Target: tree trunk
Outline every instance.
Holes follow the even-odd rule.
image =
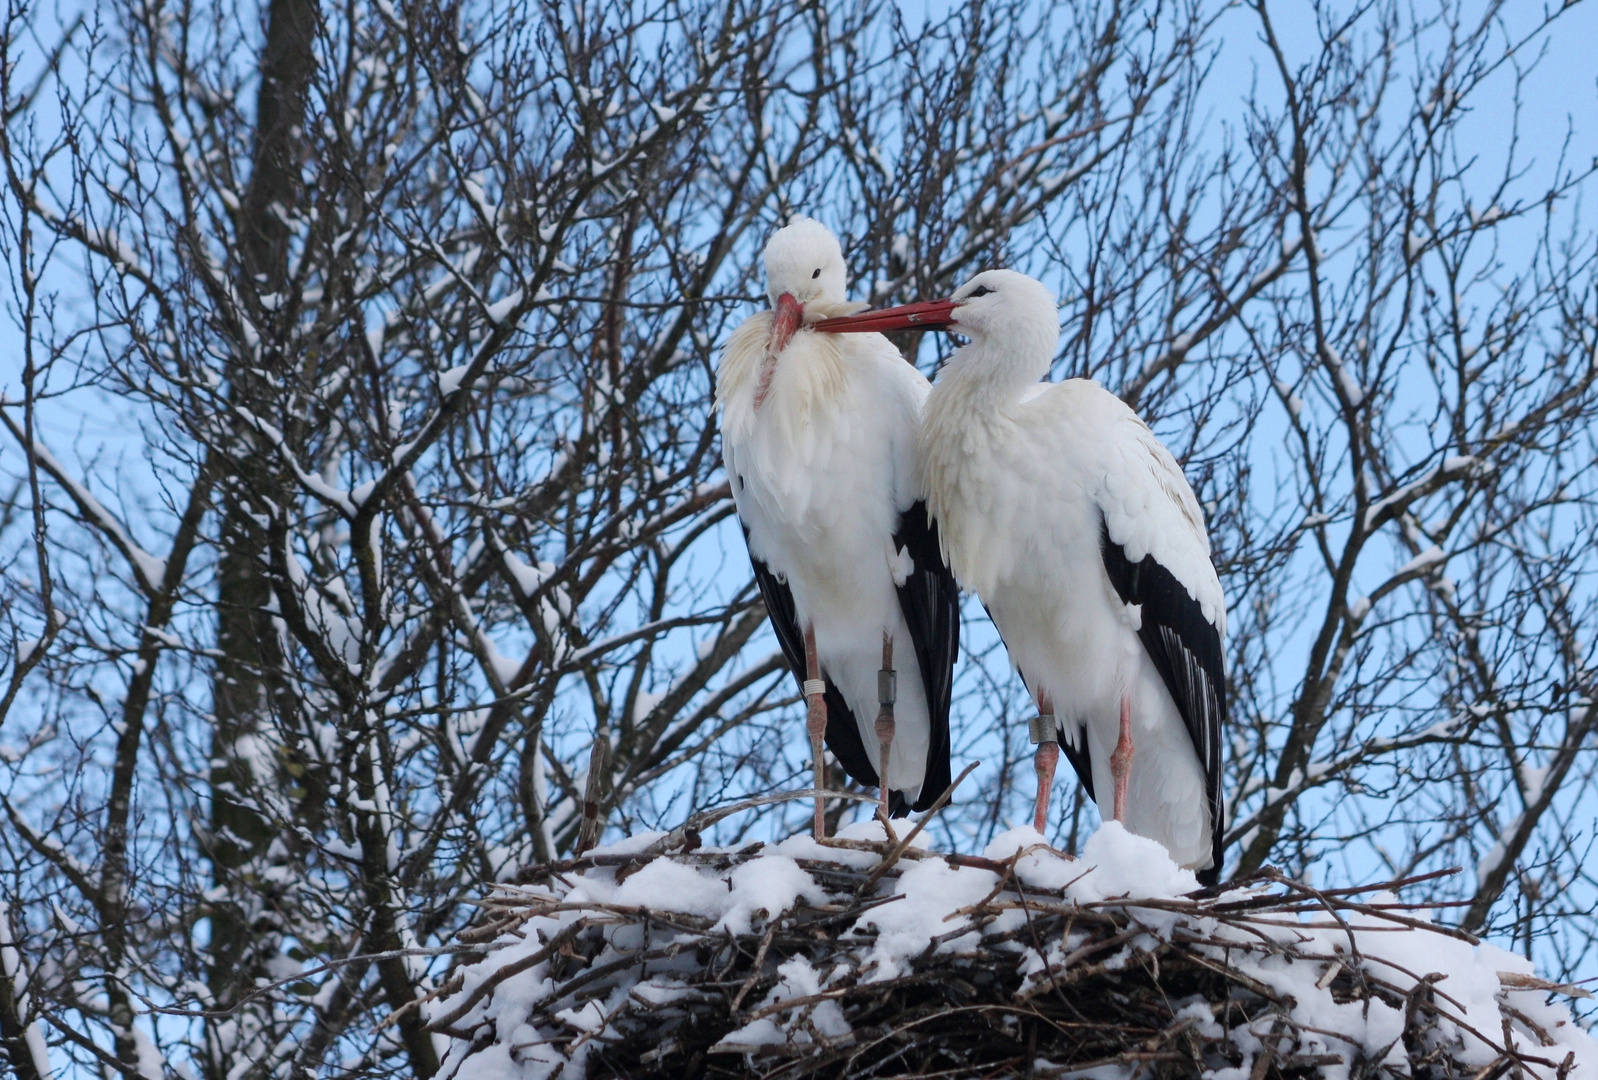
[[[254,809],[251,788],[270,779],[257,772],[280,765],[253,759],[243,748],[265,728],[270,711],[294,708],[276,673],[282,670],[281,653],[269,607],[267,532],[253,510],[271,490],[272,468],[241,436],[220,500],[217,637],[219,654],[213,679],[212,806],[211,856],[214,882],[225,895],[212,910],[209,985],[217,1004],[226,1006],[253,988],[267,952],[254,942],[253,888],[237,878],[250,875],[249,864],[265,856],[277,830]],[[289,282],[290,218],[302,203],[305,108],[315,67],[313,44],[320,14],[315,0],[272,0],[268,9],[251,176],[238,214],[237,231],[243,276],[237,292],[262,331],[260,357],[236,355],[229,377],[231,399],[236,403],[272,400],[256,391],[261,379],[283,371],[282,337],[258,297],[283,291]],[[221,1078],[232,1064],[226,1048],[211,1039],[214,1075]]]

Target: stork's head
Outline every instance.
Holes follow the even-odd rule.
[[[818,221],[807,217],[797,217],[772,236],[764,250],[763,257],[774,316],[756,393],[755,408],[759,409],[769,391],[777,357],[786,347],[791,338],[807,322],[807,308],[810,322],[833,309],[844,300],[847,277],[841,246],[833,233]]]
[[[828,228],[812,218],[796,217],[772,236],[765,248],[763,256],[770,299],[774,308],[781,310],[784,295],[802,307],[817,301],[840,304],[845,298],[847,274],[841,247],[836,237]]]
[[[974,340],[1002,339],[1008,344],[1035,353],[1040,347],[1052,355],[1059,333],[1058,305],[1055,297],[1040,281],[1013,270],[999,269],[981,272],[961,286],[951,297],[950,327]]]
[[[1059,337],[1058,305],[1055,296],[1040,282],[1016,271],[999,269],[980,272],[945,300],[923,302],[822,321],[814,328],[831,332],[883,332],[906,329],[944,329],[963,334],[1012,366],[1026,369],[1034,379],[1046,373]]]

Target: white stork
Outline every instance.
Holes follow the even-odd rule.
[[[953,662],[958,650],[958,590],[922,501],[917,435],[929,382],[880,335],[844,339],[813,332],[814,322],[862,308],[845,300],[846,270],[840,245],[831,232],[813,219],[798,218],[772,236],[763,253],[772,311],[753,315],[730,336],[717,369],[716,396],[726,469],[758,584],[786,658],[805,694],[816,787],[824,789],[822,739],[853,779],[881,787],[884,812],[896,815],[927,808],[950,784],[949,710]],[[817,797],[815,835],[824,836],[823,800]],[[911,676],[898,683],[897,668]]]
[[[909,328],[950,329],[971,339],[946,364],[925,408],[921,443],[929,506],[957,580],[982,598],[1039,710],[1031,729],[1039,784],[1034,824],[1042,833],[1060,742],[1090,797],[1111,792],[1110,812],[1131,831],[1157,840],[1209,885],[1221,870],[1223,810],[1220,789],[1220,736],[1226,710],[1222,648],[1226,610],[1199,504],[1174,458],[1128,405],[1089,379],[1045,383],[1060,335],[1056,300],[1040,282],[1011,270],[981,272],[948,299],[829,320],[817,329],[860,332]]]

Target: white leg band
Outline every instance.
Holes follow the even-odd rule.
[[[1029,735],[1031,744],[1040,744],[1058,741],[1058,731],[1055,716],[1051,714],[1041,714],[1033,717],[1029,722]]]
[[[820,679],[808,679],[803,682],[803,696],[808,697],[824,694],[826,686],[825,681]]]

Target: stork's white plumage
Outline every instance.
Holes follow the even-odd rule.
[[[929,383],[880,334],[845,338],[813,332],[814,322],[862,308],[845,300],[846,270],[838,240],[824,226],[802,217],[773,235],[763,253],[773,311],[752,316],[732,334],[717,369],[716,394],[725,464],[759,585],[786,656],[806,695],[817,784],[821,788],[821,737],[850,775],[862,783],[878,785],[885,750],[888,764],[881,786],[886,810],[925,809],[949,784],[948,711],[953,662],[958,648],[958,588],[944,563],[922,499],[917,434]],[[822,803],[817,799],[816,830],[823,832]]]
[[[979,273],[950,299],[830,320],[822,330],[876,331],[911,327],[951,329],[971,339],[947,363],[926,405],[921,442],[929,506],[958,581],[981,597],[1040,710],[1032,740],[1039,743],[1036,826],[1043,831],[1058,736],[1089,794],[1131,831],[1158,840],[1209,883],[1221,867],[1220,734],[1225,712],[1223,657],[1225,605],[1200,507],[1176,461],[1131,408],[1089,379],[1040,384],[1050,369],[1059,334],[1057,304],[1043,284],[1017,272]]]

